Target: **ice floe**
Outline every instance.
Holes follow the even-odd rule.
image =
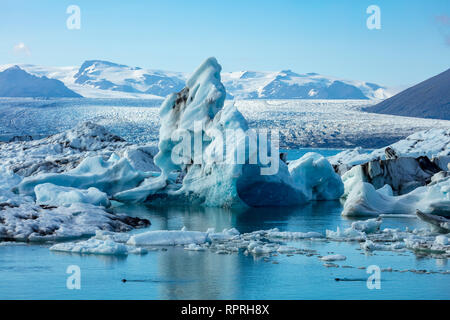
[[[52,251],[66,252],[84,254],[116,255],[139,254],[143,254],[147,253],[147,250],[143,248],[138,248],[130,246],[115,242],[111,240],[100,240],[93,238],[83,241],[77,242],[59,243],[54,245],[49,249]]]
[[[105,231],[97,231],[94,237],[87,241],[70,242],[66,245],[56,246],[67,251],[80,253],[84,250],[94,253],[102,254],[103,247],[108,253],[108,248],[115,248],[114,243],[128,247],[120,249],[117,254],[130,253],[135,252],[129,247],[142,248],[148,250],[159,250],[165,247],[182,246],[184,250],[200,252],[207,251],[219,254],[233,254],[240,253],[257,257],[269,257],[281,254],[290,256],[295,254],[304,255],[308,257],[315,256],[327,263],[347,260],[346,256],[339,254],[320,255],[316,250],[302,248],[297,245],[303,242],[320,241],[359,242],[362,249],[369,254],[374,251],[411,252],[418,255],[429,255],[439,258],[445,258],[450,257],[450,243],[447,235],[440,235],[429,229],[425,228],[411,230],[407,228],[404,230],[387,228],[381,229],[382,218],[359,221],[354,221],[350,227],[335,231],[327,230],[325,236],[317,232],[281,231],[277,229],[261,230],[245,233],[241,233],[233,228],[217,232],[213,229],[209,229],[205,232],[199,231],[189,231],[184,228],[180,230],[163,230],[147,231],[134,234],[128,234]],[[328,267],[339,267],[339,265],[331,265]],[[102,248],[96,252],[97,247]]]
[[[97,230],[101,230],[123,232],[129,231],[137,227],[149,226],[149,221],[144,219],[133,218],[123,214],[113,214],[109,213],[102,207],[92,205],[84,203],[74,203],[67,207],[63,206],[58,207],[38,206],[32,200],[24,201],[22,197],[19,203],[10,202],[0,207],[0,240],[29,241],[35,242],[52,241],[59,241],[68,239],[94,235]]]
[[[137,234],[132,235],[126,243],[129,245],[152,246],[166,246],[181,245],[198,244],[202,244],[206,242],[208,234],[204,232],[194,231],[172,230],[174,231],[158,230],[156,231],[149,231]]]
[[[343,261],[347,259],[344,255],[336,254],[332,255],[330,255],[324,256],[320,258],[323,261]]]

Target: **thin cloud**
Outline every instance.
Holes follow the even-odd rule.
[[[450,46],[450,16],[446,14],[442,14],[442,15],[435,16],[435,21],[438,26],[440,32],[444,38],[444,41],[447,46]]]
[[[29,48],[22,42],[18,43],[19,44],[14,45],[13,50],[14,54],[19,55],[31,56],[31,52]]]
[[[445,14],[441,15],[439,15],[435,17],[436,22],[440,25],[449,26],[450,26],[450,16]]]

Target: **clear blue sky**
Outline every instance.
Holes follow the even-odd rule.
[[[56,0],[0,0],[0,63],[29,63],[50,66],[79,65],[86,59],[103,59],[134,66],[191,72],[205,57],[216,56],[225,71],[248,70],[265,70],[270,71],[288,69],[298,72],[316,72],[350,79],[370,81],[386,85],[403,85],[415,83],[450,68],[450,0],[340,0],[271,0],[208,0],[163,0],[129,0],[125,1],[77,0],[70,1]],[[66,25],[66,8],[73,3],[81,8],[81,30],[67,30]],[[381,30],[368,30],[366,26],[366,8],[373,3],[381,8]]]

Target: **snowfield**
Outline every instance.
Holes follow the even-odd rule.
[[[283,146],[290,147],[345,148],[361,147],[370,149],[383,147],[402,139],[416,132],[432,128],[450,129],[450,121],[402,117],[361,112],[362,108],[374,103],[369,101],[358,100],[241,100],[236,102],[237,107],[248,121],[250,127],[279,129],[281,134]]]

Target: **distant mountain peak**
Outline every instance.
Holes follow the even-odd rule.
[[[20,65],[26,71],[39,76],[45,76],[63,81],[70,89],[89,97],[125,97],[162,98],[171,93],[179,91],[184,87],[187,78],[187,74],[169,71],[144,69],[99,59],[85,60],[80,67],[44,67],[28,65]],[[372,83],[346,80],[333,77],[329,77],[315,73],[297,73],[289,69],[271,72],[246,70],[234,72],[221,72],[222,81],[226,88],[228,99],[384,99],[390,97],[389,90],[382,86]]]
[[[54,97],[82,97],[82,96],[74,92],[66,87],[63,82],[55,79],[50,79],[44,76],[40,77],[30,74],[16,65],[7,69],[0,73],[0,97],[43,97],[47,98]]]

